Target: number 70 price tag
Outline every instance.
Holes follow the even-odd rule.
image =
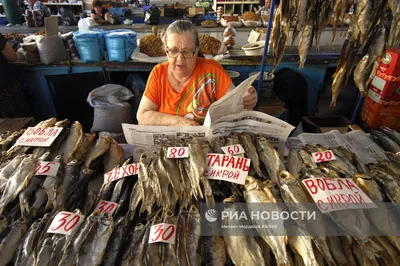
[[[149,244],[158,242],[162,242],[171,244],[175,244],[176,234],[176,226],[172,224],[162,223],[161,224],[153,225],[150,230],[149,240]]]
[[[75,229],[77,229],[80,224],[84,221],[84,216],[79,214],[68,212],[62,211],[57,214],[53,220],[48,230],[46,231],[49,233],[54,233],[58,234],[71,235]]]

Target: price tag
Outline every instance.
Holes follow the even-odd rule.
[[[20,146],[46,147],[50,147],[51,145],[57,137],[61,132],[63,128],[59,127],[51,127],[47,128],[39,127],[28,127],[28,128],[21,137],[17,140],[15,145]]]
[[[38,162],[36,165],[34,175],[57,176],[56,175],[57,173],[60,165],[61,164],[57,162],[53,162],[43,161],[42,162]]]
[[[215,154],[209,153],[207,156],[208,162],[207,160],[208,179],[219,180],[235,183],[239,184],[244,185],[246,177],[247,177],[250,166],[250,159],[227,155],[221,154]]]
[[[169,147],[167,153],[167,158],[185,158],[189,157],[189,154],[188,147]]]
[[[101,200],[97,206],[96,207],[94,211],[97,211],[101,214],[109,213],[112,215],[119,206],[119,204],[112,202]]]
[[[329,150],[322,152],[318,152],[312,153],[312,157],[313,157],[315,163],[319,163],[327,161],[336,160],[336,158],[332,151],[330,150]]]
[[[62,211],[57,214],[53,220],[47,232],[50,233],[69,235],[71,235],[76,228],[84,221],[84,215],[82,215],[74,213]]]
[[[363,209],[376,208],[376,205],[371,200],[359,187],[351,178],[334,178],[319,177],[315,178],[309,178],[301,181],[322,213],[326,213],[334,211],[350,209]]]
[[[397,152],[396,155],[400,156],[400,152]]]
[[[232,145],[223,147],[220,148],[223,150],[225,154],[230,155],[244,154],[245,152],[244,148],[239,144],[234,144],[236,145]]]
[[[104,183],[109,183],[125,177],[128,176],[136,175],[138,174],[138,170],[139,164],[135,163],[134,164],[130,164],[119,168],[117,168],[109,172],[104,174]]]
[[[160,224],[154,225],[151,227],[149,239],[149,244],[153,243],[162,242],[171,244],[175,244],[176,234],[176,226],[172,224],[162,223]]]

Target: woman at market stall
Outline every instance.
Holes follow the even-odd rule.
[[[270,12],[271,2],[271,0],[260,0],[260,6],[261,6],[257,12],[255,13],[258,15],[265,17],[265,16],[269,16]],[[275,1],[275,9],[274,13],[276,12],[276,8],[279,4],[279,1]]]
[[[137,117],[139,124],[148,125],[191,126],[197,126],[203,123],[206,114],[210,105],[221,98],[229,91],[235,88],[231,79],[219,63],[213,60],[198,57],[197,53],[199,49],[199,36],[195,27],[191,22],[179,20],[174,22],[168,26],[161,36],[168,61],[154,67],[148,79],[145,91],[138,109]],[[257,94],[255,88],[250,86],[243,96],[243,104],[245,109],[251,109],[257,104]]]
[[[9,62],[13,62],[17,60],[16,52],[12,48],[12,46],[8,43],[6,38],[0,33],[0,96],[0,118],[4,118],[19,117],[27,116],[27,103],[24,98],[24,94],[21,88],[17,78],[17,73]]]
[[[107,23],[110,16],[109,10],[105,8],[103,8],[103,4],[101,0],[94,0],[92,4],[93,8],[91,12],[91,18],[95,20],[96,23],[101,24],[105,24]]]
[[[33,10],[40,11],[42,18],[46,17],[51,16],[51,12],[50,11],[43,3],[38,0],[28,0],[28,10],[31,11],[35,11]]]

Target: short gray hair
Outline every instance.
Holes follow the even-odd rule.
[[[176,34],[180,35],[185,33],[188,32],[192,34],[194,39],[196,49],[199,48],[200,44],[199,35],[196,28],[191,22],[184,20],[177,20],[171,24],[166,28],[163,30],[160,36],[164,45],[164,47],[166,47],[167,39],[168,36],[172,34]]]

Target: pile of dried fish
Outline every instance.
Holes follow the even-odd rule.
[[[332,93],[332,101],[331,106],[335,106],[339,94],[341,90],[347,83],[348,79],[354,71],[354,82],[359,89],[362,95],[366,95],[368,85],[372,80],[379,65],[379,58],[382,54],[385,47],[390,48],[400,48],[400,0],[390,1],[381,0],[377,1],[367,0],[360,0],[356,6],[355,12],[350,24],[347,37],[342,49],[336,72],[333,76]],[[342,15],[344,6],[336,4],[334,10],[335,13],[341,11]],[[361,55],[359,62],[358,55]]]
[[[0,202],[3,216],[0,216],[0,266],[12,262],[17,265],[224,265],[230,261],[235,265],[331,265],[395,265],[400,255],[400,240],[399,236],[377,237],[349,237],[362,232],[365,236],[372,225],[379,229],[398,226],[395,216],[386,209],[375,209],[373,215],[364,215],[360,209],[362,220],[354,220],[353,212],[344,211],[329,213],[314,223],[306,223],[299,220],[284,225],[285,229],[298,232],[294,235],[278,234],[272,228],[256,227],[260,236],[243,236],[235,230],[235,235],[200,235],[201,218],[198,204],[204,200],[210,207],[217,202],[225,202],[225,209],[235,209],[238,202],[248,203],[249,209],[255,208],[253,203],[270,203],[269,211],[280,211],[287,207],[301,212],[301,203],[313,202],[300,181],[310,177],[325,177],[352,178],[374,202],[400,202],[400,189],[398,175],[400,164],[398,157],[390,152],[386,153],[389,160],[381,160],[376,164],[366,166],[359,161],[353,153],[343,147],[331,148],[337,160],[315,164],[310,153],[329,149],[321,146],[305,146],[299,150],[291,150],[284,165],[278,153],[262,134],[233,133],[226,137],[216,138],[211,144],[207,142],[201,143],[194,137],[181,140],[178,145],[189,147],[189,157],[180,159],[167,158],[168,143],[163,144],[151,154],[143,153],[140,158],[138,177],[130,176],[103,185],[97,197],[88,194],[87,183],[94,173],[108,172],[117,167],[133,163],[131,158],[125,159],[121,147],[110,138],[101,138],[93,145],[94,135],[83,134],[78,122],[74,122],[50,148],[22,149],[9,148],[15,140],[10,132],[0,137],[1,148],[9,151],[4,154],[0,174],[0,185],[3,192]],[[220,147],[239,144],[246,150],[244,156],[251,159],[251,167],[244,186],[206,179],[206,154],[211,153],[224,153]],[[73,211],[87,217],[70,236],[46,233],[56,213],[62,210]],[[176,243],[149,243],[150,227],[163,222],[176,226]],[[55,177],[41,177],[33,175],[36,160],[51,160],[60,162],[62,166]],[[387,139],[376,133],[371,134],[383,145],[394,152],[400,144],[400,135],[386,128],[380,128]],[[99,213],[93,209],[101,199],[120,204],[113,215]],[[325,236],[328,219],[349,236],[340,237]],[[221,223],[235,227],[238,221],[224,218]],[[41,126],[52,126],[56,124],[55,120],[41,122]],[[208,232],[217,232],[216,224],[210,223]],[[68,121],[59,121],[58,125],[68,128]],[[311,231],[320,232],[320,236],[310,236]],[[254,220],[255,225],[261,225],[260,221]]]

